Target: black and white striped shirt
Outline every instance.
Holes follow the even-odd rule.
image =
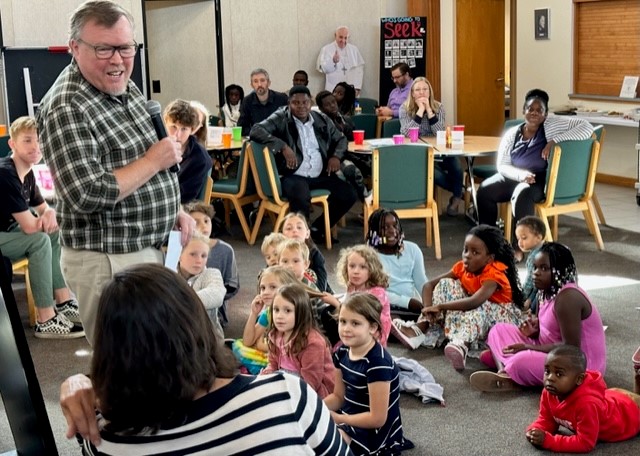
[[[299,378],[286,374],[276,373],[257,377],[251,376],[237,376],[231,383],[194,401],[179,426],[163,429],[152,435],[123,436],[101,431],[102,442],[97,449],[87,442],[83,444],[84,454],[89,456],[108,455],[126,456],[141,455],[206,455],[214,456],[251,455],[352,455],[351,451],[342,439],[325,405],[315,392]]]

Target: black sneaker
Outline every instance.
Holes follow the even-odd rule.
[[[74,298],[56,306],[56,310],[58,314],[62,314],[70,321],[77,324],[81,325],[81,321],[80,317],[78,303]]]
[[[82,327],[74,324],[65,317],[64,314],[59,313],[52,318],[43,323],[37,322],[35,328],[35,338],[52,339],[72,339],[84,337],[85,333]]]

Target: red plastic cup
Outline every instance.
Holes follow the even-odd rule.
[[[354,130],[353,133],[354,141],[355,145],[363,145],[364,139],[364,130]]]
[[[411,142],[414,143],[418,141],[419,137],[419,127],[411,127],[413,128],[409,128],[409,137]]]

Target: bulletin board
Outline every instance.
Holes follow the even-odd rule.
[[[390,75],[392,66],[401,62],[406,62],[410,68],[412,77],[424,76],[426,68],[427,46],[427,17],[415,17],[402,17],[380,18],[380,25],[381,29],[380,36],[380,72],[379,101],[380,105],[385,105],[388,99],[389,94],[395,87]]]

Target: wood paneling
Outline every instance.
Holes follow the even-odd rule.
[[[440,62],[441,56],[441,47],[440,8],[440,0],[407,0],[407,10],[408,16],[423,16],[427,18],[427,53],[425,73],[432,86],[434,92],[434,96],[437,100],[441,100],[441,66]]]
[[[588,94],[618,96],[625,75],[640,75],[640,3],[636,0],[598,0],[594,1],[574,0],[575,8],[574,47],[574,93],[579,94]]]

